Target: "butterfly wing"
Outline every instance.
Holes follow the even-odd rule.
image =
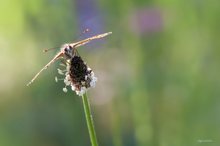
[[[45,70],[53,63],[58,59],[63,56],[63,52],[58,53],[48,64],[47,64],[35,75],[27,85],[28,86],[33,83],[36,78],[41,74],[41,72]]]
[[[111,34],[113,33],[111,32],[107,32],[109,33],[105,33],[94,36],[83,40],[79,41],[75,43],[70,44],[71,47],[76,48],[84,45],[88,43],[93,40],[99,39]]]

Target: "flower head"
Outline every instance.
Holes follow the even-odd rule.
[[[66,86],[70,86],[71,86],[71,89],[76,92],[77,95],[81,96],[91,87],[95,87],[96,81],[97,81],[97,77],[95,77],[94,73],[91,68],[89,68],[85,62],[84,62],[80,56],[74,55],[71,59],[67,60],[66,69],[67,70],[60,70],[59,68],[58,72],[59,74],[64,75],[65,75],[64,81],[65,85],[66,85],[63,89],[64,92],[67,92]],[[62,71],[62,74],[61,73]]]

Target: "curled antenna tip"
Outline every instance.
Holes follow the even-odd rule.
[[[53,47],[55,48],[44,49],[43,51],[44,53],[50,51],[51,50],[53,50],[59,47]]]
[[[49,49],[44,49],[43,51],[44,53],[49,51],[47,50]]]
[[[86,28],[83,33],[89,32],[91,30],[88,28]]]

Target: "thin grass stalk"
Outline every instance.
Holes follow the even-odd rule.
[[[90,139],[92,146],[98,146],[97,137],[96,139],[96,134],[95,130],[92,116],[91,112],[90,105],[87,94],[86,93],[82,95],[83,104],[86,120],[89,133]]]

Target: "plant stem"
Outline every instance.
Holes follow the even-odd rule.
[[[97,138],[96,137],[96,133],[94,127],[93,120],[90,107],[89,101],[86,93],[82,95],[84,109],[86,120],[89,133],[90,137],[90,139],[92,146],[98,146]]]

